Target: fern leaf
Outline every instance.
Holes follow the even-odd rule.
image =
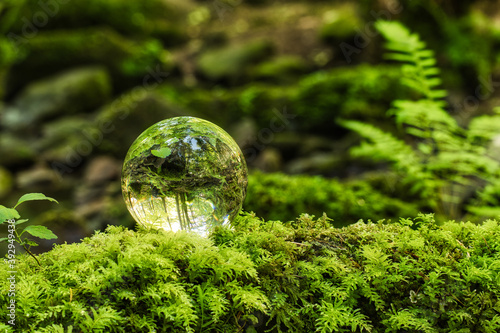
[[[403,141],[384,131],[372,125],[356,121],[349,121],[343,120],[338,122],[343,126],[356,132],[363,137],[368,140],[359,146],[352,149],[351,151],[354,156],[361,157],[368,157],[378,161],[392,162],[399,171],[410,174],[415,177],[421,179],[428,178],[423,173],[420,156],[408,145]]]
[[[440,77],[435,76],[439,74],[439,69],[436,68],[436,59],[433,51],[426,49],[426,44],[420,40],[419,34],[413,34],[404,26],[401,23],[393,21],[377,21],[375,25],[387,41],[385,47],[389,52],[384,56],[388,59],[406,63],[406,73],[409,74],[402,82],[407,85],[423,94],[427,100],[438,101],[447,95],[444,90],[435,89],[442,84]],[[440,103],[444,104],[442,100]]]
[[[468,136],[468,141],[475,143],[489,143],[492,139],[500,134],[500,115],[496,115],[492,116],[485,115],[485,116],[476,117],[471,121],[469,125]]]

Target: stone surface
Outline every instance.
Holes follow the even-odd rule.
[[[111,86],[109,76],[105,69],[98,67],[86,67],[76,69],[58,74],[52,77],[31,83],[24,89],[11,105],[7,107],[2,116],[2,121],[4,125],[12,129],[23,130],[51,118],[58,116],[92,111],[108,100],[111,94]]]
[[[249,69],[249,65],[257,63],[271,55],[272,51],[272,46],[268,41],[262,40],[257,40],[239,44],[231,45],[205,52],[198,58],[198,69],[201,74],[211,80],[229,79],[234,80],[246,76]]]
[[[0,199],[1,199],[5,197],[9,194],[13,187],[14,182],[12,174],[6,169],[0,166]]]
[[[99,156],[91,160],[86,168],[84,176],[85,180],[90,183],[99,183],[112,180],[119,179],[121,166],[121,162],[115,159],[108,156]]]
[[[16,91],[32,81],[47,77],[63,70],[94,64],[99,64],[107,69],[113,79],[114,86],[120,89],[130,88],[131,85],[141,84],[143,77],[151,71],[155,71],[157,67],[167,71],[173,67],[168,51],[164,50],[160,42],[155,39],[143,39],[136,41],[127,38],[106,27],[97,27],[95,28],[77,29],[68,31],[64,30],[42,31],[37,34],[36,38],[29,39],[22,45],[25,55],[22,60],[12,66],[8,79],[8,94]],[[131,78],[139,76],[140,80],[130,82]]]
[[[310,67],[310,65],[301,57],[293,55],[285,55],[276,57],[257,65],[252,73],[252,77],[258,79],[284,83],[293,79],[307,72]]]
[[[282,157],[280,151],[274,148],[270,147],[264,149],[258,156],[253,164],[257,168],[265,172],[274,172],[281,171],[283,162]]]
[[[357,3],[345,3],[345,4],[329,10],[323,13],[323,25],[320,30],[320,37],[324,40],[333,44],[338,44],[343,41],[351,42],[354,37],[359,31],[363,29],[363,21],[358,13],[359,9]]]
[[[37,166],[31,169],[19,172],[16,175],[16,184],[18,188],[26,192],[32,192],[47,191],[47,189],[53,189],[57,188],[58,184],[61,180],[58,174],[53,170],[45,166]]]
[[[0,165],[8,167],[14,167],[28,165],[32,164],[36,160],[37,156],[35,147],[34,143],[27,139],[23,137],[17,136],[11,133],[0,133]]]
[[[96,114],[95,123],[104,135],[102,146],[104,151],[112,153],[117,156],[125,157],[128,148],[139,134],[147,128],[157,122],[170,117],[188,115],[194,115],[182,108],[153,92],[141,88],[137,88],[122,95],[112,102],[102,107]]]

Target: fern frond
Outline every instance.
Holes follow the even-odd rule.
[[[398,100],[393,103],[393,109],[389,110],[389,114],[394,114],[396,118],[396,123],[400,126],[404,124],[417,127],[423,127],[424,129],[437,128],[445,128],[450,131],[457,130],[459,127],[455,119],[440,107],[439,103],[428,100],[411,101],[403,100]]]
[[[339,124],[346,128],[350,129],[356,132],[367,140],[359,146],[352,149],[351,152],[354,156],[361,157],[368,157],[376,161],[381,161],[390,162],[400,171],[411,175],[416,178],[423,179],[427,178],[422,168],[421,157],[408,145],[403,141],[384,131],[372,125],[356,121],[339,120]]]
[[[426,45],[420,38],[418,34],[413,34],[404,26],[401,23],[393,21],[376,21],[376,27],[387,41],[385,47],[389,52],[384,56],[388,59],[405,63],[402,69],[405,76],[402,80],[402,83],[423,94],[426,99],[434,101],[443,107],[445,103],[442,99],[447,95],[446,91],[437,88],[442,84],[441,79],[437,76],[440,72],[436,65],[435,55],[433,51],[426,49]]]
[[[488,116],[490,115],[485,115],[474,118],[469,124],[468,130],[468,134],[467,139],[472,143],[481,144],[487,144],[493,139],[500,134],[500,115]]]

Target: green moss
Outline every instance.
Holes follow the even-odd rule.
[[[16,86],[28,81],[47,75],[51,75],[66,68],[77,66],[97,63],[107,68],[112,73],[112,78],[118,81],[128,78],[138,76],[143,77],[148,71],[160,69],[167,72],[172,66],[172,62],[167,51],[163,50],[161,43],[155,39],[149,39],[137,41],[133,41],[125,38],[108,28],[99,27],[78,30],[64,31],[60,30],[39,32],[35,38],[21,42],[21,48],[24,58],[13,68],[10,80],[12,85]]]
[[[8,70],[13,63],[15,62],[16,58],[16,51],[13,44],[8,41],[8,40],[4,38],[0,38],[0,100],[4,100],[3,99],[5,91],[5,81]]]
[[[71,3],[63,1],[49,1],[27,0],[14,4],[20,7],[16,18],[10,28],[10,32],[19,33],[27,26],[26,21],[19,19],[24,17],[28,19],[34,27],[42,30],[67,29],[75,29],[93,26],[108,26],[121,33],[129,35],[147,35],[159,33],[165,28],[163,22],[172,23],[182,21],[191,5],[174,0],[125,1],[113,0],[102,1],[98,0],[72,0]],[[39,24],[45,15],[50,17],[45,24]]]
[[[13,180],[12,174],[6,169],[0,166],[0,198],[4,197],[12,190],[14,181]]]
[[[0,165],[10,167],[21,165],[26,165],[32,163],[37,158],[37,153],[33,143],[29,141],[24,138],[17,137],[12,134],[4,132],[0,134],[0,145],[2,148],[2,152],[0,155]]]
[[[337,118],[376,118],[383,119],[393,100],[402,99],[410,95],[410,90],[400,84],[401,70],[395,67],[381,65],[374,67],[367,64],[353,67],[336,68],[329,71],[321,71],[310,75],[301,80],[298,87],[298,92],[292,100],[293,109],[303,120],[302,126],[307,128],[322,129],[331,132]]]
[[[213,50],[210,50],[203,53],[198,60],[198,69],[204,76],[212,80],[229,79],[234,80],[240,77],[248,75],[249,65],[256,63],[269,56],[272,50],[270,43],[263,40],[256,40],[245,43],[232,45]]]
[[[94,126],[100,129],[104,135],[102,144],[98,148],[102,151],[114,154],[122,158],[126,155],[128,148],[142,131],[157,122],[170,117],[186,115],[186,111],[178,105],[167,100],[161,97],[155,92],[139,87],[133,89],[124,93],[109,104],[105,105],[95,113]]]
[[[288,81],[305,73],[309,66],[303,58],[291,55],[285,55],[276,57],[256,66],[252,74],[255,78],[278,82],[286,83]]]
[[[219,229],[206,240],[194,234],[134,231],[110,226],[105,233],[98,233],[79,244],[61,245],[38,257],[43,266],[39,268],[33,259],[24,255],[18,256],[16,266],[16,331],[66,332],[69,327],[82,332],[119,332],[142,331],[173,332],[400,332],[494,332],[500,329],[496,309],[500,304],[498,280],[500,263],[498,257],[500,226],[497,221],[488,221],[481,225],[449,222],[437,227],[431,215],[421,215],[414,220],[404,219],[394,224],[357,224],[341,229],[330,228],[327,217],[316,219],[306,214],[291,222],[265,222],[250,215],[244,215],[235,220],[235,230]],[[8,303],[9,269],[5,261],[0,261],[0,303]],[[6,332],[13,332],[4,310],[0,315],[0,328]]]
[[[296,175],[292,176],[278,173],[270,174],[255,172],[249,176],[247,195],[243,208],[248,211],[253,211],[264,218],[274,220],[291,220],[303,212],[319,216],[325,213],[333,219],[332,225],[343,226],[355,222],[360,219],[366,219],[377,220],[387,218],[397,218],[401,216],[414,216],[418,213],[416,206],[388,196],[374,189],[367,182],[359,182],[343,184],[336,180],[315,176]]]
[[[158,88],[158,93],[169,102],[176,104],[188,111],[190,115],[199,116],[219,124],[224,127],[224,123],[228,125],[238,120],[240,116],[238,111],[237,101],[240,91],[227,89],[217,86],[211,89],[205,89],[197,87],[190,88],[177,84],[172,84],[168,83],[163,85]]]
[[[320,30],[320,38],[328,42],[335,44],[343,40],[354,37],[359,31],[363,29],[363,22],[357,12],[357,4],[347,3],[343,5],[325,12],[323,16],[324,20],[323,25]]]

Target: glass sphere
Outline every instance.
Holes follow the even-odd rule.
[[[135,140],[129,149],[123,164],[121,186],[124,199],[130,213],[139,224],[147,228],[151,227],[174,231],[186,230],[206,236],[214,226],[228,225],[238,213],[246,194],[247,182],[247,168],[242,152],[231,136],[218,126],[208,121],[193,117],[175,117],[158,122],[147,129]]]

